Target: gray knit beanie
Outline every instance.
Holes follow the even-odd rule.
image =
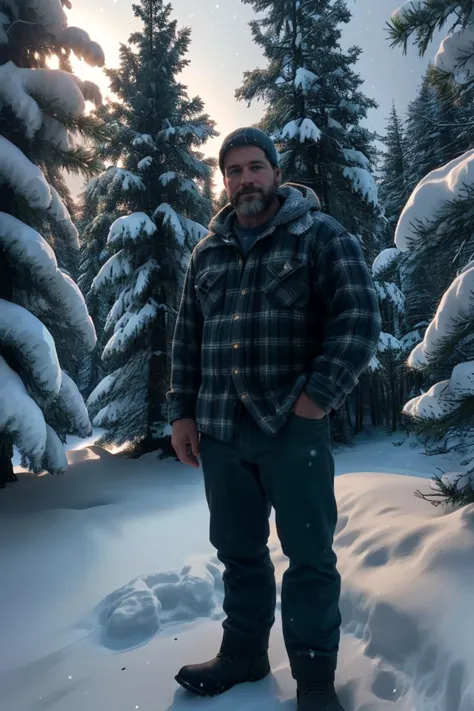
[[[219,166],[222,173],[224,173],[224,159],[229,150],[234,148],[252,145],[256,146],[262,149],[266,155],[268,159],[275,167],[279,167],[279,157],[275,146],[271,138],[265,132],[253,127],[244,127],[236,130],[229,134],[224,140],[219,153]]]

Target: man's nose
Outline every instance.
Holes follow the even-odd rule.
[[[242,185],[246,185],[255,183],[254,182],[254,176],[251,170],[249,169],[243,169],[242,173],[241,180]]]

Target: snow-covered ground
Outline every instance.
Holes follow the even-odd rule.
[[[0,706],[7,711],[131,711],[184,711],[195,707],[205,711],[290,711],[295,708],[295,693],[277,620],[271,642],[272,676],[259,684],[242,686],[212,700],[189,697],[172,680],[180,665],[213,657],[219,643],[222,593],[219,566],[207,539],[208,519],[199,471],[149,455],[133,461],[116,457],[92,445],[79,447],[76,441],[69,453],[70,469],[66,477],[20,477],[19,483],[0,493]],[[337,489],[340,517],[336,542],[343,579],[342,608],[344,627],[337,686],[347,711],[466,711],[474,710],[474,620],[472,612],[474,529],[474,505],[446,515],[413,496],[415,489],[426,489],[436,466],[450,471],[457,466],[451,456],[426,458],[419,447],[395,446],[388,437],[360,438],[355,447],[337,451]],[[286,564],[273,531],[271,544],[279,582]]]

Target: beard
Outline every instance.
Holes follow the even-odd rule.
[[[232,197],[230,201],[233,207],[241,214],[247,216],[255,216],[264,213],[272,204],[278,195],[279,189],[279,182],[275,180],[274,185],[269,188],[263,188],[251,190],[247,189],[237,191]],[[241,197],[252,193],[255,195],[251,199],[241,200]]]

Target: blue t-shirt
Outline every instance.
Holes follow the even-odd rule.
[[[245,257],[258,238],[266,229],[268,225],[268,221],[256,227],[248,228],[241,227],[235,218],[233,225],[234,232],[245,255]]]

